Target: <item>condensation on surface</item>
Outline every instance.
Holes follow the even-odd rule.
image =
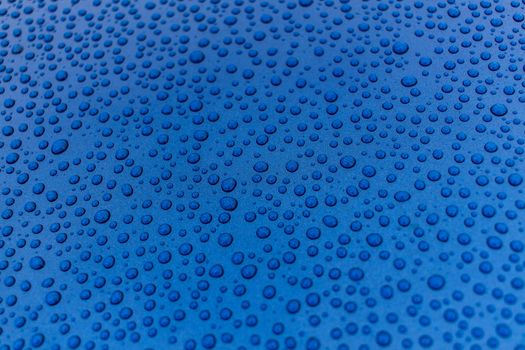
[[[524,216],[525,6],[523,1],[206,0],[198,1],[63,0],[5,1],[0,4],[0,349],[159,349],[280,350],[469,349],[525,350]]]

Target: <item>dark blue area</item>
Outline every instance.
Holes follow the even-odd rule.
[[[525,350],[524,232],[525,52],[525,1],[253,0],[36,0],[0,0],[0,350],[45,349],[238,349],[372,350],[377,349]]]

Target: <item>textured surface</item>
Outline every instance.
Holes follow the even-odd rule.
[[[525,199],[523,191],[525,5],[520,1],[350,1],[346,0],[250,1],[237,0],[175,1],[86,0],[78,1],[1,1],[0,6],[0,204],[0,349],[320,349],[525,349],[524,232]]]

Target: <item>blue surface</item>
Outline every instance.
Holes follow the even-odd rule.
[[[223,0],[189,1],[160,0],[10,1],[0,1],[0,204],[0,349],[246,349],[367,350],[378,349],[525,349],[524,233],[525,53],[524,1],[368,1],[328,0],[269,1]]]

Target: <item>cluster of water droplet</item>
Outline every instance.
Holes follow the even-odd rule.
[[[0,213],[0,349],[237,349],[371,350],[376,349],[525,349],[524,247],[525,41],[525,1],[271,0],[95,0],[47,1],[6,0],[0,3]]]

